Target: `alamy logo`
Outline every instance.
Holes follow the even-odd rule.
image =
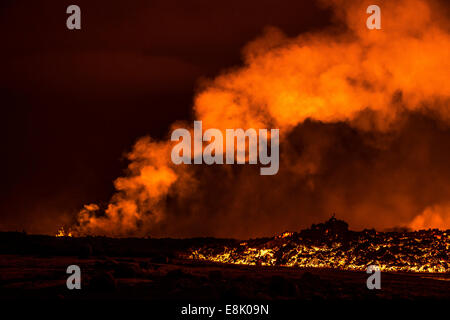
[[[274,175],[278,172],[279,166],[279,129],[271,129],[269,134],[268,129],[259,129],[258,133],[255,129],[226,129],[225,136],[226,142],[224,147],[224,138],[222,132],[218,129],[210,128],[203,132],[202,127],[202,121],[194,121],[193,158],[192,155],[192,140],[190,131],[183,128],[179,128],[173,131],[171,137],[171,141],[180,141],[172,149],[171,157],[173,164],[191,164],[193,159],[194,164],[224,164],[224,153],[226,154],[225,159],[225,164],[234,164],[236,159],[236,164],[257,164],[259,159],[260,164],[268,166],[260,168],[260,175]],[[203,148],[203,142],[208,142],[210,143]],[[267,150],[270,141],[270,156]],[[248,149],[248,155],[245,153]]]
[[[370,290],[377,289],[381,289],[381,271],[378,265],[369,265],[367,268],[366,273],[372,275],[367,278],[366,284],[368,289]]]
[[[379,6],[377,5],[371,5],[367,7],[366,12],[368,14],[372,14],[367,18],[366,22],[366,25],[369,30],[377,29],[381,29],[381,10]]]
[[[67,278],[66,285],[69,290],[77,289],[81,289],[81,270],[79,266],[77,265],[71,265],[67,267],[66,273],[71,275]]]
[[[66,23],[66,25],[69,30],[80,30],[81,28],[81,10],[79,6],[75,5],[71,5],[67,8],[66,13],[68,14],[72,14],[67,18]]]

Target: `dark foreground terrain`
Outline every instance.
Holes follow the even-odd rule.
[[[116,298],[120,299],[159,300],[163,301],[186,300],[192,301],[247,300],[269,301],[286,300],[320,301],[329,300],[423,300],[450,300],[450,273],[429,273],[381,272],[381,290],[368,290],[366,284],[368,275],[363,271],[348,271],[326,268],[302,268],[296,267],[235,265],[185,259],[179,258],[187,249],[207,243],[223,246],[233,241],[220,239],[192,239],[184,240],[162,239],[114,239],[99,237],[71,238],[66,237],[32,236],[20,233],[0,233],[0,299],[32,299],[83,300]],[[81,269],[81,290],[69,290],[66,286],[67,275],[66,270],[69,265],[78,265]]]
[[[89,299],[106,298],[166,300],[166,299],[204,301],[245,299],[250,300],[300,299],[305,300],[341,299],[348,300],[375,299],[450,299],[450,274],[382,273],[382,290],[368,290],[366,286],[367,274],[363,272],[334,270],[330,269],[303,269],[284,267],[268,267],[196,263],[174,260],[167,263],[154,263],[152,259],[139,257],[128,258],[124,257],[93,257],[89,258],[69,257],[42,257],[34,256],[0,255],[0,298],[5,299],[27,298],[74,299]],[[66,268],[73,264],[78,265],[82,272],[82,290],[68,290],[66,286]]]

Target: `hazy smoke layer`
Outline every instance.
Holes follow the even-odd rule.
[[[194,102],[195,120],[203,120],[203,129],[212,128],[280,128],[280,169],[276,176],[259,176],[259,165],[231,166],[173,165],[170,159],[172,143],[144,138],[138,141],[129,155],[129,174],[114,181],[117,191],[106,209],[93,205],[86,206],[79,215],[75,231],[82,234],[174,236],[178,237],[207,235],[244,238],[272,234],[289,229],[297,229],[327,218],[334,212],[349,223],[351,228],[408,226],[414,228],[450,228],[450,131],[449,84],[450,56],[449,20],[434,3],[423,1],[380,2],[382,30],[367,30],[366,25],[368,2],[333,1],[332,5],[343,28],[286,38],[279,30],[269,29],[264,36],[247,45],[244,51],[244,66],[224,73],[202,87]],[[192,125],[176,123],[175,127]]]

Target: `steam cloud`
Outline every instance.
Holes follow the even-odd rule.
[[[260,176],[258,166],[218,166],[175,165],[170,161],[171,141],[155,141],[148,137],[140,139],[129,154],[128,174],[114,181],[117,191],[106,208],[88,204],[79,214],[73,231],[79,234],[93,234],[115,236],[209,236],[245,238],[273,234],[289,229],[294,230],[327,218],[334,212],[356,229],[371,227],[382,229],[400,226],[415,228],[450,228],[450,132],[449,83],[450,57],[449,21],[435,2],[415,0],[395,2],[380,2],[382,30],[367,30],[366,25],[368,2],[335,1],[327,4],[333,7],[342,28],[288,38],[273,28],[244,48],[244,66],[224,73],[202,86],[194,101],[195,120],[203,120],[203,129],[252,128],[280,128],[280,169],[276,176]],[[187,125],[177,122],[172,129]]]

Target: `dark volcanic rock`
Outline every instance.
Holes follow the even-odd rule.
[[[113,275],[109,272],[102,272],[94,275],[89,282],[89,284],[88,289],[93,292],[108,292],[116,290],[117,286],[117,284],[116,280]]]
[[[141,275],[142,271],[138,264],[136,263],[125,263],[121,262],[114,265],[113,268],[114,272],[114,276],[118,278],[135,278]]]
[[[84,259],[89,258],[92,256],[93,252],[92,245],[88,243],[84,243],[86,244],[81,245],[79,249],[79,258]]]
[[[293,297],[297,296],[298,292],[298,289],[295,283],[291,280],[287,280],[285,277],[276,275],[271,277],[269,287],[269,291],[271,296],[275,298],[278,297]]]
[[[222,279],[223,277],[222,272],[218,270],[213,270],[211,271],[210,271],[208,276],[211,281],[218,281]]]

